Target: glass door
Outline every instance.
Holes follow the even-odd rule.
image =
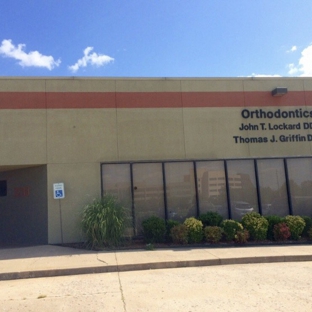
[[[135,226],[136,234],[140,234],[142,230],[141,223],[142,225],[142,221],[152,216],[156,216],[165,219],[164,189],[163,182],[162,163],[138,163],[133,165],[133,187],[135,219]]]

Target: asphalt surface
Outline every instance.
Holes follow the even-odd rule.
[[[102,311],[109,312],[113,311],[120,312],[166,312],[213,312],[217,311],[224,312],[261,312],[265,311],[296,312],[312,312],[311,281],[312,261],[298,262],[239,264],[167,269],[91,274],[0,281],[0,311],[11,312],[39,311],[54,312],[63,311],[74,312]]]

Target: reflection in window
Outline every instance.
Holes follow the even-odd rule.
[[[131,209],[132,205],[132,201],[130,171],[130,164],[106,164],[102,166],[102,176],[103,194],[111,194],[115,196],[122,204],[127,210],[129,218],[129,227],[126,232],[126,235],[133,236],[132,215]]]
[[[205,161],[196,163],[197,177],[200,182],[198,186],[199,208],[200,214],[210,211],[218,212],[220,214],[225,218],[228,218],[227,198],[226,193],[226,187],[224,182],[225,178],[224,165],[223,161]]]
[[[133,164],[133,182],[134,192],[133,190],[134,198],[136,233],[138,234],[142,232],[141,227],[142,221],[152,216],[156,216],[165,219],[164,193],[163,186],[162,163],[148,163],[144,164]]]
[[[229,182],[230,196],[232,219],[241,220],[242,216],[247,213],[252,212],[258,212],[258,207],[256,185],[254,165],[254,160],[233,160],[231,161],[227,161],[229,181],[235,179],[235,183]]]
[[[288,159],[287,161],[288,173],[290,189],[292,203],[293,215],[311,216],[312,198],[312,158],[298,158],[296,159]]]
[[[283,159],[267,159],[265,160],[257,160],[258,172],[259,179],[262,210],[262,215],[271,215],[284,216],[288,214],[289,212],[286,182],[284,167]]]
[[[170,219],[180,221],[184,221],[185,218],[189,217],[196,216],[196,208],[195,185],[193,163],[191,162],[175,162],[171,163],[165,163],[166,188],[168,217]]]

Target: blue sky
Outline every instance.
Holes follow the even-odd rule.
[[[220,77],[263,76],[312,76],[312,0],[306,0],[87,0],[70,1],[66,0],[0,0],[0,76],[84,76],[117,77]]]

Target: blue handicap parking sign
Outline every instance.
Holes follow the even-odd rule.
[[[54,199],[60,199],[65,198],[64,185],[64,183],[57,183],[53,184],[54,195]]]
[[[63,191],[61,190],[56,190],[55,193],[55,197],[58,198],[62,198],[63,196]]]

